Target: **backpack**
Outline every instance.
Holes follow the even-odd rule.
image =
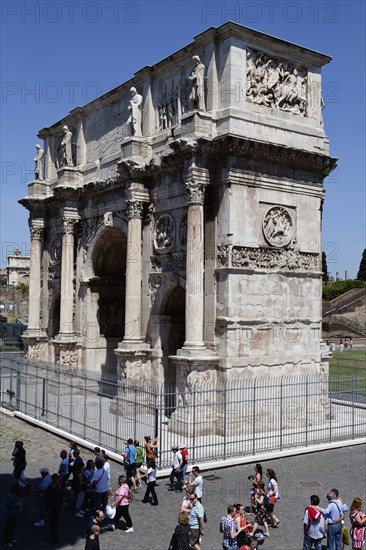
[[[129,502],[130,503],[133,499],[134,498],[133,491],[132,492],[131,488],[129,488],[127,498]]]

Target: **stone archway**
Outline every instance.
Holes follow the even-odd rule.
[[[95,344],[99,358],[98,362],[103,372],[116,374],[117,362],[114,351],[118,343],[124,336],[125,298],[125,281],[127,246],[127,238],[125,234],[120,228],[106,226],[98,235],[91,254],[91,260],[93,276],[89,280],[88,286],[91,292],[91,298],[88,317],[97,321],[97,336]]]
[[[160,336],[163,355],[164,384],[169,393],[174,393],[176,382],[176,370],[168,358],[172,355],[176,355],[178,349],[182,348],[185,340],[185,290],[181,285],[176,285],[168,291],[161,305],[160,314],[161,321],[160,326]]]

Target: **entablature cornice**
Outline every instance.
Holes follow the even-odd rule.
[[[324,154],[243,138],[231,135],[225,135],[213,139],[201,137],[196,140],[189,138],[180,138],[170,143],[171,153],[160,156],[156,156],[144,165],[130,160],[124,160],[119,163],[119,170],[123,179],[134,179],[138,181],[150,181],[185,169],[188,160],[195,158],[200,162],[205,161],[208,167],[229,157],[236,157],[252,161],[262,161],[269,164],[280,165],[290,169],[303,171],[307,173],[313,173],[321,179],[329,175],[336,166],[338,159]]]

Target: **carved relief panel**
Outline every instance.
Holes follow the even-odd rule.
[[[155,225],[154,244],[155,250],[160,254],[165,254],[171,250],[173,246],[175,239],[175,223],[172,217],[167,214],[162,214],[157,220]]]
[[[158,97],[158,130],[161,131],[176,126],[179,122],[179,77],[177,75],[160,83]]]
[[[294,234],[294,224],[291,216],[289,212],[286,208],[279,206],[274,206],[267,211],[264,217],[262,226],[265,239],[271,245],[277,247],[283,247],[287,245],[292,241]]]
[[[308,96],[308,72],[305,67],[297,66],[287,61],[277,57],[273,57],[261,51],[247,49],[247,82],[246,97],[248,101],[254,103],[278,110],[290,112],[299,116],[307,116]]]

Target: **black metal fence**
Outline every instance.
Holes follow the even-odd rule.
[[[34,419],[46,422],[49,426],[61,429],[73,436],[82,438],[116,452],[120,452],[123,445],[122,441],[130,437],[142,441],[145,435],[159,436],[158,467],[162,468],[171,465],[171,445],[184,441],[189,449],[191,461],[196,463],[223,460],[245,455],[253,456],[259,453],[363,437],[366,432],[366,369],[350,376],[327,376],[323,374],[269,378],[236,379],[220,383],[201,383],[184,390],[170,389],[151,383],[142,383],[98,376],[94,372],[82,373],[65,370],[56,365],[29,361],[17,354],[2,353],[0,357],[0,394],[1,406],[23,413]]]

